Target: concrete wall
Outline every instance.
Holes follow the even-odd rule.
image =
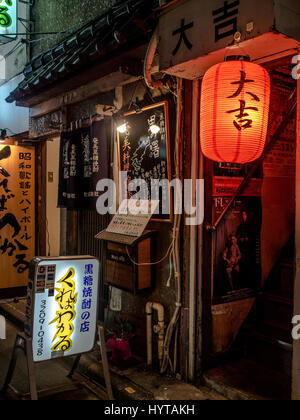
[[[10,92],[14,90],[23,78],[22,74],[17,76],[1,86],[0,87],[0,107],[1,111],[0,116],[0,128],[8,128],[12,131],[8,131],[8,136],[14,133],[17,134],[27,132],[29,128],[29,112],[28,108],[21,107],[17,107],[14,103],[10,104],[5,101],[5,98],[9,96]]]
[[[92,20],[103,13],[112,6],[117,3],[117,0],[50,0],[37,0],[32,10],[32,19],[35,23],[35,32],[58,32],[67,30],[72,32],[91,20]],[[52,47],[67,36],[67,34],[59,34],[55,35],[44,35],[36,36],[32,49],[33,56]]]

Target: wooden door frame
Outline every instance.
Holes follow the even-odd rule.
[[[47,228],[46,210],[47,202],[47,181],[46,177],[47,171],[47,146],[46,141],[42,141],[35,144],[36,152],[36,192],[35,190],[36,198],[36,256],[46,256]]]

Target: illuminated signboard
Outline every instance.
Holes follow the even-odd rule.
[[[0,0],[0,33],[1,41],[5,40],[6,37],[11,38],[16,38],[17,29],[18,13],[18,0]]]
[[[33,357],[35,362],[39,362],[66,356],[72,356],[88,352],[93,349],[95,340],[97,323],[99,270],[99,261],[92,257],[69,257],[53,259],[49,258],[36,258],[31,262],[28,289],[25,330],[26,335],[32,339],[33,345]]]

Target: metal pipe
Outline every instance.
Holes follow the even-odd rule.
[[[196,273],[197,269],[197,238],[198,226],[190,226],[190,267],[189,290],[190,288],[189,297],[189,369],[188,376],[190,381],[194,381],[195,367],[196,330],[196,285],[197,277]],[[192,154],[195,158],[191,161],[191,178],[193,182],[195,186],[198,178],[198,159],[199,161],[198,139],[199,109],[200,99],[199,81],[195,81],[193,85],[193,103],[192,107],[193,116],[192,139]],[[197,196],[196,187],[193,191],[193,205],[196,204]]]
[[[152,78],[152,66],[154,59],[154,58],[158,44],[158,26],[155,30],[150,42],[146,55],[144,65],[144,75],[145,81],[147,85],[150,89],[156,89],[163,86],[163,84],[160,80],[155,82]]]
[[[147,326],[147,364],[148,366],[152,365],[152,360],[153,362],[152,355],[152,304],[150,301],[146,306]]]
[[[164,355],[161,367],[161,374],[165,373],[170,362],[170,356],[169,352],[171,343],[180,315],[182,304],[181,281],[181,271],[180,248],[180,244],[181,236],[180,238],[181,215],[175,214],[173,230],[174,250],[173,254],[174,272],[176,288],[176,301],[175,305],[176,307],[166,332],[166,336],[164,346]],[[183,100],[182,96],[183,88],[183,83],[182,79],[178,79],[177,94],[178,94],[177,109],[177,120],[176,143],[175,154],[176,178],[182,179],[183,158],[183,131],[182,121],[183,113]],[[176,339],[173,347],[177,346]],[[174,367],[172,367],[173,372],[174,374]],[[175,350],[173,354],[176,354]]]
[[[152,344],[152,318],[153,310],[157,311],[158,315],[158,324],[153,327],[154,332],[158,335],[158,358],[161,365],[163,359],[164,345],[164,337],[165,333],[164,332],[165,328],[164,315],[164,306],[158,303],[148,302],[146,306],[147,324],[147,364],[148,366],[152,365],[153,361]]]

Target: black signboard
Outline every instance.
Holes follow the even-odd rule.
[[[122,185],[122,191],[127,191],[127,187],[130,182],[134,180],[142,180],[146,181],[149,193],[148,197],[150,200],[151,186],[151,180],[166,180],[171,181],[170,145],[169,136],[169,121],[168,102],[162,102],[142,109],[141,112],[136,112],[125,115],[126,131],[118,134],[119,169],[123,172],[127,172],[127,176],[125,180],[126,186]],[[152,217],[157,220],[168,221],[172,220],[172,198],[170,188],[166,189],[161,188],[160,193],[160,200],[169,203],[169,213],[164,215],[162,203],[160,206],[160,210],[159,214]],[[124,192],[122,198],[131,198],[130,191],[126,197]],[[158,130],[151,130],[154,126],[158,127]]]

